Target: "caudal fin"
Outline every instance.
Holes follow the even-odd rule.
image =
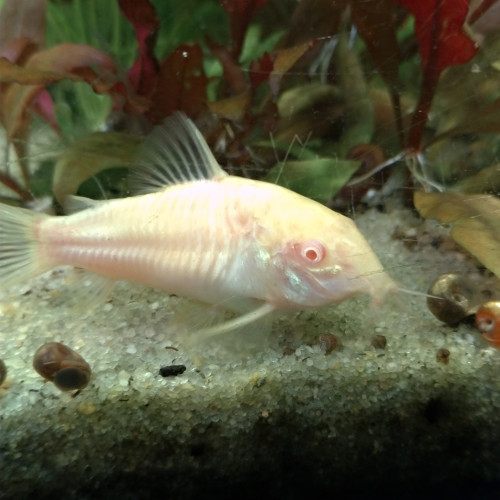
[[[50,216],[44,214],[0,203],[0,287],[5,288],[37,276],[49,270],[52,266],[41,257],[41,245],[37,238],[37,229],[39,221]]]

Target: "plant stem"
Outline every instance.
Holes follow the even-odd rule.
[[[30,201],[34,199],[33,195],[8,175],[0,171],[0,182],[13,191],[24,201]]]

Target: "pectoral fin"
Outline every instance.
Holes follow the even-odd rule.
[[[242,327],[250,324],[274,312],[276,309],[273,305],[266,302],[254,309],[248,312],[220,324],[200,330],[195,333],[196,340],[205,341],[215,336],[238,329]]]

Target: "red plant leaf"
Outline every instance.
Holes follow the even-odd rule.
[[[231,94],[240,94],[245,92],[248,87],[248,82],[245,73],[234,58],[231,52],[227,48],[217,44],[209,38],[207,38],[208,44],[215,57],[219,60],[223,68],[224,78],[225,83],[229,86]]]
[[[113,61],[108,55],[89,45],[81,44],[64,43],[53,47],[47,50],[38,52],[27,61],[26,67],[59,72],[70,72],[78,68],[93,66],[102,68],[115,74],[116,69]]]
[[[230,19],[232,42],[232,55],[235,60],[237,60],[241,52],[245,35],[250,21],[258,9],[268,2],[268,0],[219,0],[219,1],[228,14]]]
[[[374,60],[379,70],[382,77],[392,86],[397,86],[398,80],[399,54],[395,27],[392,20],[394,14],[395,6],[392,0],[351,0],[351,13],[352,19],[359,33],[364,40],[370,53]]]
[[[47,90],[42,89],[35,98],[32,105],[35,112],[40,116],[57,132],[59,132],[59,128],[52,98]]]
[[[18,195],[19,198],[24,201],[31,201],[35,198],[30,192],[14,179],[10,176],[0,171],[0,182],[6,187]]]
[[[438,75],[448,66],[467,62],[475,55],[477,50],[474,43],[463,31],[463,26],[467,15],[470,0],[395,0],[415,16],[415,29],[419,45],[424,73],[432,73]]]
[[[416,151],[420,149],[421,139],[441,72],[450,65],[461,64],[467,62],[473,58],[476,53],[477,49],[474,43],[463,31],[463,26],[468,12],[469,0],[394,0],[413,14],[415,18],[415,29],[421,57],[423,77],[419,102],[414,113],[408,141],[408,148]]]
[[[12,62],[21,62],[26,59],[36,51],[37,46],[31,41],[25,37],[21,37],[4,46],[0,51],[0,56],[5,58]]]
[[[273,69],[274,63],[274,59],[267,51],[263,56],[256,61],[254,61],[250,64],[249,71],[250,79],[254,88],[263,83],[268,80],[269,76]]]
[[[0,120],[6,129],[8,141],[18,136],[21,131],[26,130],[26,124],[30,119],[27,110],[41,91],[49,84],[65,79],[76,81],[82,80],[94,85],[104,77],[114,83],[114,74],[115,68],[112,60],[105,54],[90,46],[75,44],[60,44],[48,50],[39,52],[30,57],[24,66],[14,65],[5,59],[0,59],[0,82],[6,83],[11,82],[7,87],[2,86],[0,97]],[[99,68],[103,71],[103,75],[97,75],[95,71],[90,69],[90,66]],[[78,74],[81,68],[90,70],[83,76]]]
[[[206,102],[206,91],[207,79],[203,70],[203,58],[201,48],[197,45],[180,45],[162,63],[160,69],[157,88],[151,97],[152,103],[151,110],[147,113],[152,123],[157,123],[170,114],[175,110],[182,110],[189,116],[194,117],[198,115],[204,107]]]
[[[401,145],[403,147],[403,131],[400,100],[399,95],[399,85],[398,72],[400,60],[396,31],[393,21],[396,6],[392,0],[351,0],[351,13],[352,19],[360,35],[364,40],[377,68],[389,89],[392,103],[395,113],[396,123]]]
[[[154,50],[159,26],[159,21],[155,10],[149,0],[120,0],[119,3],[121,11],[124,15],[132,24],[134,28],[138,44],[139,55],[131,68],[128,72],[128,78],[138,96],[150,96],[156,87],[159,68],[158,62],[154,54]]]

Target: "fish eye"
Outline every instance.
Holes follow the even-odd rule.
[[[309,241],[302,244],[301,247],[301,256],[307,261],[311,263],[318,263],[322,261],[326,253],[325,248],[323,244],[317,241]]]

